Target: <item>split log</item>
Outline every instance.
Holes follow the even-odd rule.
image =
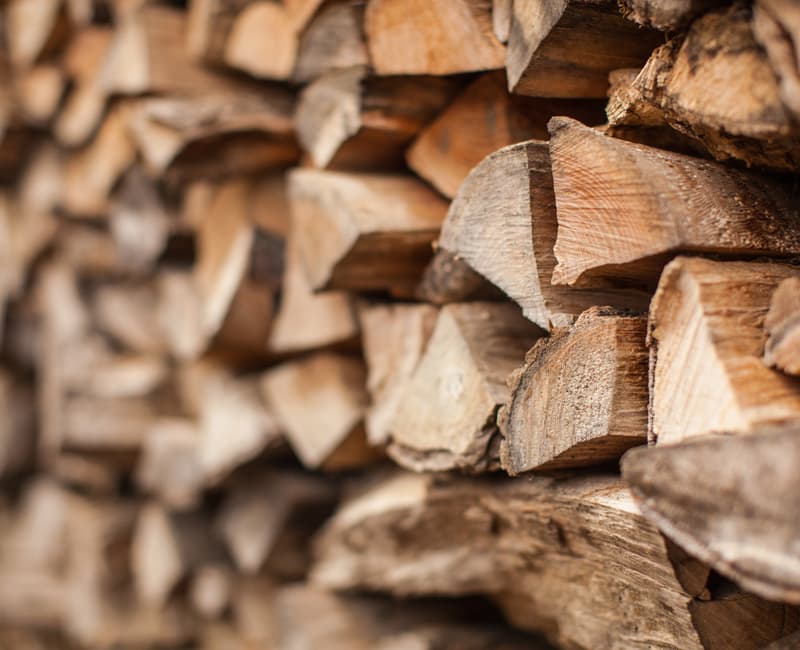
[[[463,72],[498,69],[502,67],[505,49],[493,32],[490,3],[476,0],[434,1],[417,0],[411,5],[401,0],[369,0],[365,16],[365,27],[370,57],[376,73],[380,75],[403,74],[425,74],[442,75]]]
[[[652,27],[667,32],[674,32],[690,23],[692,19],[720,5],[727,4],[728,0],[622,0],[620,5],[625,17],[645,27]]]
[[[220,619],[225,613],[229,606],[233,587],[233,576],[228,566],[222,563],[203,565],[194,572],[190,588],[190,599],[193,609],[202,617],[206,619]]]
[[[368,372],[366,385],[370,395],[370,405],[366,419],[366,433],[371,446],[379,446],[388,442],[391,432],[391,423],[402,401],[404,391],[422,356],[433,331],[437,315],[437,309],[429,305],[376,305],[362,306],[358,313],[363,335],[363,346]]]
[[[720,435],[685,442],[679,445],[631,451],[623,458],[623,475],[641,506],[644,515],[690,553],[752,593],[771,600],[800,604],[800,559],[796,545],[796,522],[800,513],[797,466],[800,461],[800,440],[796,426],[775,431],[763,430],[745,438]]]
[[[657,32],[639,28],[622,16],[615,2],[587,0],[569,0],[556,3],[542,3],[535,0],[515,0],[508,42],[506,65],[509,92],[542,97],[585,97],[605,98],[608,87],[609,71],[619,68],[641,66],[663,37]]]
[[[296,128],[299,141],[316,167],[374,170],[380,168],[396,168],[402,165],[404,150],[421,129],[434,118],[452,97],[459,87],[458,82],[449,78],[426,77],[395,77],[385,78],[368,76],[366,66],[357,66],[328,73],[307,86],[300,95],[296,113]]]
[[[784,264],[710,261],[697,258],[677,258],[666,267],[651,305],[648,332],[648,344],[651,350],[650,439],[661,444],[671,444],[691,437],[714,432],[749,434],[761,427],[792,421],[800,416],[800,386],[797,381],[768,368],[761,359],[764,345],[763,325],[772,293],[781,281],[797,274],[797,268]]]
[[[502,303],[468,303],[459,305],[447,305],[441,309],[429,342],[404,390],[389,426],[392,438],[387,453],[400,464],[416,471],[459,469],[476,472],[497,468],[499,458],[496,416],[499,407],[508,401],[510,394],[506,381],[513,370],[522,363],[525,353],[543,332],[523,318],[516,306]]]
[[[511,476],[534,469],[545,470],[586,466],[616,460],[630,447],[646,443],[648,396],[648,353],[645,345],[646,317],[621,314],[605,308],[591,308],[582,314],[569,330],[555,330],[548,338],[537,341],[525,357],[525,365],[515,371],[509,381],[511,396],[507,406],[502,407],[498,419],[503,439],[501,445],[501,465]]]
[[[63,45],[69,33],[69,19],[62,0],[11,0],[4,8],[4,43],[7,49],[8,59],[12,65],[24,68],[30,66],[49,53],[53,53]]]
[[[510,95],[506,92],[504,72],[493,72],[481,76],[466,88],[439,116],[420,133],[405,155],[409,166],[446,196],[452,198],[471,169],[486,156],[507,145],[535,138],[547,139],[547,121],[554,115],[568,115],[590,122],[602,122],[603,118],[599,103],[570,100],[531,98]]]
[[[57,66],[50,64],[41,64],[23,72],[14,81],[14,95],[18,111],[27,123],[39,126],[46,126],[56,113],[64,93],[66,81],[61,71]]]
[[[165,175],[168,181],[174,184],[205,177],[213,179],[290,165],[297,160],[299,153],[292,134],[291,107],[292,96],[284,88],[270,87],[258,95],[251,92],[209,94],[202,97],[186,98],[156,98],[138,101],[130,121],[130,130],[149,170],[153,175]]]
[[[651,125],[666,124],[700,142],[714,158],[723,161],[733,160],[780,171],[796,171],[800,166],[800,129],[782,103],[780,87],[766,54],[758,45],[753,33],[750,7],[741,3],[730,7],[710,12],[693,22],[687,34],[678,36],[656,49],[634,82],[630,92],[611,102],[607,111],[611,125]],[[649,106],[650,111],[642,112],[641,104]]]
[[[800,13],[795,3],[785,0],[760,0],[754,5],[753,24],[754,36],[765,51],[779,82],[780,95],[784,105],[794,117],[796,121],[800,118],[800,65],[797,61],[795,53],[800,39]]]
[[[713,599],[706,604],[684,586],[694,577],[674,566],[668,544],[655,527],[641,516],[629,492],[615,476],[599,475],[568,479],[531,477],[524,481],[444,479],[422,475],[400,474],[376,482],[345,503],[317,539],[317,559],[311,582],[327,588],[383,590],[398,595],[429,595],[490,594],[516,627],[541,631],[559,646],[592,648],[649,645],[686,648],[722,647],[736,633],[736,647],[757,648],[798,629],[798,609],[741,594],[735,599]],[[621,614],[620,603],[634,603],[639,613],[635,619]],[[704,589],[706,569],[695,567],[695,583]]]
[[[185,510],[198,507],[207,478],[199,457],[199,450],[202,434],[197,424],[188,418],[160,418],[153,423],[145,433],[140,456],[135,473],[136,482],[143,492],[152,494],[163,504],[174,510]]]
[[[777,368],[789,374],[796,375],[800,374],[800,277],[796,276],[781,282],[773,294],[768,312],[765,319],[765,329],[768,337],[765,347],[764,361],[769,365]]]
[[[165,339],[153,308],[157,301],[156,288],[149,283],[126,284],[115,283],[101,286],[94,291],[90,300],[93,322],[98,329],[126,348],[134,352],[160,354],[165,353]]]
[[[290,199],[298,248],[312,289],[387,290],[396,295],[412,295],[426,265],[432,254],[431,243],[437,236],[446,212],[446,203],[420,182],[410,177],[395,175],[349,174],[302,169],[290,173]]]
[[[530,141],[501,149],[484,159],[467,177],[450,207],[439,238],[439,248],[457,257],[498,287],[522,307],[523,315],[544,329],[568,326],[576,316],[592,305],[609,305],[645,310],[649,296],[643,292],[610,287],[595,289],[577,289],[550,285],[556,260],[553,254],[557,228],[555,200],[547,143]]]
[[[101,218],[107,214],[112,187],[135,160],[136,150],[127,128],[128,116],[131,106],[121,102],[112,108],[92,141],[67,161],[64,173],[62,203],[63,209],[71,215],[88,218]]]
[[[336,491],[332,485],[317,477],[285,473],[272,473],[265,476],[244,478],[231,486],[231,491],[223,503],[216,521],[216,526],[240,572],[250,575],[258,575],[271,560],[270,556],[279,550],[281,536],[285,535],[293,517],[299,515],[314,528],[322,523],[322,518],[331,511]]]
[[[29,469],[35,456],[36,442],[36,425],[35,396],[31,387],[5,370],[0,368],[0,428],[0,479],[5,479]]]
[[[363,31],[365,0],[340,0],[336,2],[324,4],[305,29],[300,39],[296,63],[292,77],[295,82],[306,83],[334,70],[342,69],[358,66],[368,66],[370,62]]]
[[[358,335],[359,328],[352,297],[344,291],[330,291],[314,293],[309,283],[292,234],[289,240],[279,308],[270,333],[268,346],[271,351],[281,353],[322,348],[351,340]]]
[[[507,43],[510,33],[512,13],[512,0],[493,0],[492,5],[492,18],[493,30],[498,40],[503,43]]]
[[[731,256],[788,256],[800,253],[800,236],[796,199],[790,186],[780,180],[732,169],[728,167],[611,138],[564,117],[551,120],[551,154],[559,233],[553,250],[558,261],[553,273],[554,284],[601,284],[606,281],[645,285],[654,283],[669,256],[681,251],[716,253]]]
[[[306,359],[285,363],[265,373],[262,383],[263,393],[285,433],[287,440],[303,464],[309,468],[340,469],[363,465],[375,459],[378,455],[367,446],[363,421],[368,400],[365,388],[365,368],[359,360],[329,353],[318,353]],[[314,404],[314,408],[308,408],[308,404]]]
[[[463,259],[439,247],[436,241],[434,247],[436,251],[432,259],[426,267],[422,277],[415,290],[414,297],[419,300],[439,305],[454,303],[476,301],[498,301],[505,300],[505,294],[483,277],[472,269]]]
[[[137,597],[145,604],[155,608],[163,607],[174,589],[192,570],[223,559],[222,548],[210,529],[209,525],[200,512],[172,513],[156,503],[150,503],[142,507],[138,515],[131,547],[131,565]]]

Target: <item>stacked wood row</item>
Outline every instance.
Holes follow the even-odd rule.
[[[575,648],[791,648],[800,643],[800,38],[800,11],[790,0],[192,0],[6,0],[0,4],[0,617],[0,648],[199,648],[209,650]]]

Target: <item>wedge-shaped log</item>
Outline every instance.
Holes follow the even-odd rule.
[[[608,87],[608,74],[612,69],[642,65],[652,51],[663,38],[658,32],[639,28],[621,15],[616,3],[608,0],[564,0],[545,2],[537,0],[514,0],[506,60],[508,87],[511,92],[541,97],[588,97],[605,98]]]
[[[423,355],[407,384],[388,428],[391,433],[389,453],[397,462],[416,471],[457,469],[483,471],[497,466],[497,410],[511,396],[506,380],[514,369],[522,363],[525,353],[543,332],[523,317],[515,305],[504,303],[466,303],[445,306],[441,309],[433,332]]]
[[[728,0],[622,0],[620,4],[623,12],[627,18],[645,27],[653,27],[662,31],[673,32],[687,25],[692,19],[701,14],[720,5],[726,4]]]
[[[474,270],[460,257],[442,248],[437,247],[436,252],[426,267],[414,294],[416,299],[438,305],[461,302],[468,302],[477,300],[494,301],[505,300],[505,295],[499,289]]]
[[[781,281],[796,274],[798,268],[783,264],[709,261],[697,258],[677,258],[666,267],[651,305],[649,320],[648,342],[651,354],[650,437],[661,444],[678,442],[687,438],[713,432],[748,434],[760,427],[780,424],[800,418],[800,386],[797,381],[767,367],[762,360],[764,341],[763,325],[773,291]]]
[[[547,330],[552,326],[566,326],[579,314],[592,305],[607,305],[646,309],[648,297],[645,293],[634,290],[607,288],[592,290],[555,286],[550,283],[555,263],[553,252],[557,228],[555,202],[547,143],[528,141],[504,148],[488,156],[469,174],[449,208],[439,239],[439,247],[464,262],[498,287],[521,306],[525,317]]]
[[[166,175],[170,182],[177,183],[204,177],[216,178],[288,166],[298,159],[299,152],[292,133],[292,95],[282,88],[271,86],[258,94],[251,92],[221,93],[189,98],[151,98],[138,102],[130,120],[130,131],[149,171],[155,175]]]
[[[792,113],[796,120],[800,118],[800,64],[794,55],[800,41],[800,13],[796,4],[790,0],[760,0],[754,5],[753,26],[755,38],[766,51],[768,58],[779,81],[780,95],[784,105]]]
[[[781,88],[767,56],[754,38],[750,6],[738,4],[711,12],[694,21],[685,36],[678,36],[655,50],[627,93],[612,98],[607,111],[611,125],[654,125],[666,123],[678,131],[700,141],[713,157],[723,161],[731,159],[782,171],[795,171],[800,168],[800,129],[783,103]],[[783,34],[769,43],[776,49],[787,37]],[[651,110],[642,112],[642,104],[650,106]]]
[[[426,124],[431,121],[453,96],[460,86],[456,80],[436,77],[392,77],[388,78],[369,76],[366,66],[357,66],[328,73],[307,86],[300,95],[296,115],[296,126],[299,141],[316,167],[342,168],[370,170],[401,167],[405,148]]]
[[[366,420],[366,429],[369,442],[373,445],[380,445],[387,442],[391,432],[391,423],[403,398],[404,391],[425,350],[435,325],[437,314],[436,308],[430,305],[408,304],[379,305],[362,306],[359,312],[362,333],[364,353],[368,370],[367,385],[371,400]]]
[[[795,276],[781,282],[773,294],[765,321],[765,327],[768,338],[765,347],[764,359],[767,364],[776,367],[789,374],[800,375],[800,276]]]
[[[559,233],[553,250],[558,261],[553,273],[553,282],[564,284],[601,284],[606,280],[642,285],[653,284],[669,256],[682,251],[717,253],[733,256],[788,256],[800,253],[800,211],[791,187],[780,180],[733,169],[722,165],[611,138],[573,120],[555,117],[551,122],[551,154]]]
[[[363,29],[365,1],[338,0],[338,1],[326,3],[308,24],[300,39],[296,65],[292,76],[294,81],[304,83],[317,78],[330,71],[352,67],[369,65],[369,58]]]
[[[268,348],[275,352],[288,352],[322,348],[354,339],[360,331],[353,299],[347,292],[337,291],[314,292],[310,285],[297,250],[294,237],[290,234],[287,246],[286,261],[281,290],[280,306],[268,340]]]
[[[415,0],[411,3],[401,0],[369,0],[365,17],[365,27],[372,64],[378,74],[427,74],[442,75],[463,72],[497,69],[502,68],[505,49],[493,33],[490,3],[479,0]]]
[[[368,400],[365,385],[366,373],[362,362],[356,359],[329,353],[319,353],[302,360],[289,362],[267,372],[262,381],[263,392],[285,433],[287,440],[305,466],[313,468],[338,469],[362,465],[376,458],[376,453],[367,447],[363,421]]]
[[[375,482],[342,506],[317,539],[318,560],[311,574],[312,582],[329,588],[381,590],[404,595],[491,594],[514,625],[543,632],[560,647],[627,647],[652,644],[682,648],[725,647],[733,643],[738,647],[756,648],[798,629],[797,609],[741,594],[726,600],[692,598],[705,590],[707,569],[689,564],[674,567],[669,544],[639,512],[629,492],[617,477],[598,475],[567,479],[533,477],[523,480],[436,479],[432,476],[399,474]],[[637,617],[623,616],[619,603],[635,603]]]
[[[297,244],[312,289],[386,290],[399,295],[411,295],[432,253],[431,244],[438,234],[447,209],[447,204],[431,190],[412,177],[395,175],[351,174],[301,169],[290,173],[290,200]]]
[[[535,99],[510,95],[506,92],[505,75],[501,72],[492,72],[481,76],[471,84],[431,123],[419,135],[406,153],[408,164],[415,172],[430,182],[446,196],[452,198],[471,169],[489,154],[505,146],[533,138],[547,139],[546,121],[554,115],[569,115],[591,123],[604,121],[599,103],[570,100]]]
[[[800,514],[800,480],[796,469],[800,461],[800,435],[796,426],[775,431],[764,430],[747,437],[720,435],[694,440],[673,446],[633,450],[624,457],[622,465],[623,473],[645,516],[690,553],[739,584],[742,588],[771,600],[800,604],[800,555],[796,542],[796,523]]]
[[[510,380],[511,396],[507,406],[501,409],[499,422],[502,435],[501,464],[508,473],[514,475],[530,470],[585,466],[615,460],[629,447],[646,442],[648,397],[648,353],[645,345],[646,317],[626,315],[604,308],[592,308],[582,314],[569,330],[555,330],[548,339],[540,339],[526,355],[524,366],[515,371]]]

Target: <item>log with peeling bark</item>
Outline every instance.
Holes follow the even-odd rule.
[[[543,331],[522,317],[516,306],[502,303],[467,303],[444,306],[440,311],[428,343],[400,397],[388,426],[390,437],[388,452],[398,463],[416,471],[459,469],[474,472],[498,468],[499,439],[496,419],[498,408],[509,399],[510,393],[506,381],[513,370],[523,362],[525,353]]]
[[[646,309],[648,297],[644,292],[610,286],[590,290],[556,286],[551,284],[555,263],[553,252],[558,227],[548,144],[537,141],[528,141],[501,149],[488,156],[470,172],[450,206],[438,242],[440,249],[458,257],[520,305],[524,316],[548,331],[553,326],[566,326],[580,313],[592,305],[611,305],[641,309]]]
[[[569,115],[591,123],[603,121],[599,103],[568,100],[529,98],[509,95],[506,91],[504,73],[492,72],[481,76],[471,84],[431,123],[420,133],[406,154],[409,166],[446,196],[452,198],[471,169],[486,156],[505,146],[533,138],[547,139],[546,121],[553,115]]]
[[[666,266],[650,308],[648,339],[651,357],[650,402],[650,438],[660,444],[670,444],[708,433],[751,434],[761,427],[775,426],[798,419],[800,412],[800,387],[796,381],[766,366],[761,359],[764,347],[763,327],[772,294],[780,282],[797,274],[797,267],[774,263],[722,262],[693,258],[678,258]]]
[[[615,2],[604,0],[566,0],[558,2],[540,2],[536,0],[514,0],[506,59],[509,90],[514,93],[542,97],[605,97],[608,86],[608,73],[615,68],[640,66],[662,38],[658,32],[638,28],[622,16]]]
[[[510,399],[500,412],[499,425],[503,437],[500,450],[502,467],[512,475],[536,469],[544,470],[586,466],[615,460],[628,448],[646,442],[648,395],[648,353],[645,345],[646,317],[628,315],[604,308],[591,308],[582,314],[570,329],[553,331],[550,336],[537,342],[526,355],[524,366],[515,371],[510,380]]]
[[[262,379],[262,389],[267,402],[273,410],[290,444],[304,465],[311,468],[340,469],[360,466],[376,459],[379,455],[368,447],[363,422],[368,399],[364,386],[366,370],[360,360],[322,351],[302,360],[288,362],[267,372]],[[310,400],[316,405],[313,409],[306,408]]]
[[[791,102],[784,107],[781,88],[766,53],[759,47],[753,32],[751,8],[743,3],[710,12],[694,21],[686,34],[677,36],[657,49],[632,84],[631,92],[612,101],[608,109],[609,121],[612,125],[665,123],[700,142],[719,161],[731,160],[781,171],[796,171],[800,163],[798,159],[800,132],[791,112]],[[781,37],[763,37],[776,57],[775,48],[781,49]],[[636,107],[643,104],[651,108],[645,112]]]
[[[461,84],[449,78],[427,76],[417,77],[377,77],[369,75],[365,64],[329,72],[309,84],[301,93],[297,104],[296,125],[298,140],[316,167],[373,170],[383,167],[391,169],[401,166],[405,148],[427,123],[447,104]]]
[[[656,280],[666,260],[678,251],[714,253],[733,257],[756,256],[793,256],[800,252],[800,215],[791,183],[727,167],[722,165],[611,138],[571,119],[555,118],[550,122],[551,138],[550,147],[559,232],[554,249],[557,264],[552,275],[553,283],[587,285],[618,281],[644,287]]]
[[[778,286],[772,296],[769,309],[764,322],[767,338],[765,346],[764,359],[768,365],[776,367],[784,372],[794,375],[800,374],[800,277],[796,276],[782,281]]]
[[[493,32],[490,3],[479,0],[415,0],[410,4],[401,0],[369,0],[365,15],[365,28],[370,57],[376,72],[381,75],[402,74],[432,74],[441,75],[462,72],[498,69],[503,66],[505,49]]]
[[[290,199],[298,249],[312,289],[386,290],[395,295],[412,295],[426,265],[432,255],[431,243],[436,238],[447,208],[446,203],[422,183],[410,176],[398,175],[356,174],[299,169],[290,174]]]
[[[677,557],[659,531],[642,516],[620,479],[606,474],[561,479],[533,477],[523,481],[482,481],[397,473],[371,482],[349,500],[326,526],[317,542],[317,560],[312,573],[313,582],[326,588],[383,590],[399,595],[451,595],[482,593],[491,595],[512,622],[525,629],[538,630],[563,647],[623,647],[654,645],[685,648],[726,647],[757,648],[795,631],[800,622],[797,609],[741,593],[716,595],[703,565],[675,562]],[[640,612],[635,618],[622,614],[627,602]]]
[[[623,473],[645,516],[690,553],[751,592],[771,600],[794,603],[800,603],[800,575],[796,542],[796,522],[800,512],[796,469],[800,460],[800,440],[796,425],[762,430],[747,437],[716,435],[662,448],[634,450],[625,456],[622,463]]]
[[[695,17],[720,5],[726,4],[728,0],[622,0],[621,5],[623,12],[627,18],[645,27],[653,27],[662,31],[672,32],[684,27]]]

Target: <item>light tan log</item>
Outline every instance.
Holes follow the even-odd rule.
[[[782,281],[772,295],[769,310],[765,319],[765,329],[768,337],[765,346],[764,360],[768,365],[773,366],[789,374],[796,375],[800,374],[800,277],[796,276]]]
[[[110,28],[93,26],[80,30],[71,41],[63,57],[64,72],[73,85],[53,126],[53,134],[62,145],[73,147],[85,144],[95,132],[103,117],[108,99],[108,92],[101,86],[101,74],[113,37],[113,32]]]
[[[614,69],[642,65],[650,53],[664,39],[658,32],[639,28],[623,18],[615,2],[607,0],[567,0],[541,3],[536,0],[514,0],[506,59],[506,66],[509,90],[514,93],[542,97],[588,97],[605,98],[608,85],[608,73]]]
[[[700,559],[750,592],[780,602],[800,603],[800,558],[796,546],[796,522],[800,512],[797,465],[800,460],[800,440],[796,426],[774,431],[764,430],[746,438],[722,435],[689,441],[674,446],[635,450],[625,456],[622,463],[623,472],[646,517],[695,557]]]
[[[127,125],[131,105],[120,103],[111,109],[91,142],[68,159],[64,172],[62,206],[71,215],[89,218],[102,218],[108,211],[112,187],[133,162],[136,154],[134,143],[128,132]]]
[[[405,155],[409,166],[446,196],[452,198],[467,175],[484,157],[508,145],[531,139],[547,140],[546,122],[554,115],[569,115],[591,123],[603,121],[600,105],[596,102],[518,97],[507,94],[504,72],[492,72],[481,76],[471,84],[432,122],[420,133]]]
[[[27,122],[38,126],[46,125],[56,113],[64,93],[66,81],[60,68],[51,64],[41,64],[22,72],[14,81],[14,94],[19,111]]]
[[[270,87],[268,91],[255,94],[250,90],[235,93],[227,92],[192,98],[154,98],[139,101],[130,119],[131,133],[149,171],[155,175],[166,174],[171,182],[178,183],[205,177],[217,180],[221,177],[286,166],[298,159],[298,150],[292,135],[291,96],[284,88]]]
[[[633,446],[646,443],[648,408],[648,353],[645,345],[646,317],[621,314],[607,308],[591,308],[582,314],[569,330],[555,330],[548,338],[537,341],[525,357],[525,365],[515,371],[509,381],[511,396],[507,406],[502,407],[498,419],[502,436],[501,465],[511,476],[538,468],[544,470],[595,465],[618,459],[624,451]]]
[[[622,0],[620,7],[626,18],[646,27],[651,27],[668,32],[674,32],[684,27],[695,17],[717,6],[727,4],[727,0]]]
[[[376,458],[377,453],[367,447],[363,421],[368,400],[365,387],[365,368],[359,360],[329,353],[318,353],[302,360],[285,363],[265,373],[262,383],[263,393],[286,435],[287,440],[303,464],[310,468],[340,469],[362,465]]]
[[[401,595],[429,595],[490,594],[514,625],[543,632],[556,645],[589,648],[655,644],[682,648],[725,647],[735,637],[737,647],[757,648],[794,631],[799,624],[798,609],[738,593],[729,598],[703,602],[707,570],[700,566],[673,566],[673,552],[655,527],[640,514],[628,491],[615,476],[595,475],[565,479],[534,477],[514,481],[450,479],[442,481],[426,475],[400,474],[376,481],[345,503],[317,539],[318,560],[312,572],[312,583],[329,588],[379,590]],[[634,619],[620,614],[620,603],[634,603],[639,614]]]
[[[593,305],[608,305],[645,309],[649,298],[644,292],[607,287],[594,290],[576,289],[551,285],[555,259],[553,252],[557,228],[553,183],[547,143],[528,141],[506,147],[488,156],[475,167],[464,182],[449,209],[439,239],[439,249],[457,257],[499,288],[522,307],[523,315],[544,329],[568,326],[579,313]]]
[[[359,327],[352,298],[348,293],[340,291],[329,291],[314,293],[310,285],[300,259],[294,237],[290,234],[287,246],[285,268],[282,285],[280,306],[270,333],[268,345],[269,349],[275,352],[288,352],[320,348],[344,342],[354,338],[359,333]]]
[[[633,83],[630,93],[619,101],[612,100],[607,111],[611,125],[648,125],[665,123],[700,142],[714,158],[722,161],[736,160],[781,171],[796,171],[800,166],[800,129],[783,103],[778,80],[765,53],[754,38],[750,6],[736,4],[706,14],[693,22],[685,37],[676,37],[656,50]],[[643,113],[641,104],[649,105],[652,109]],[[774,46],[780,47],[779,40],[773,40]]]
[[[643,287],[657,278],[666,260],[680,250],[724,254],[731,256],[788,256],[800,253],[800,235],[797,208],[790,186],[777,179],[773,179],[685,156],[611,138],[572,120],[555,117],[551,122],[551,154],[558,223],[558,236],[554,249],[558,263],[553,272],[552,282],[562,284],[599,284],[622,281]]]
[[[508,41],[511,26],[512,10],[512,0],[493,0],[492,5],[492,21],[494,34],[500,42],[505,43]]]
[[[403,74],[425,74],[442,75],[463,72],[502,68],[505,49],[493,33],[490,3],[477,0],[414,0],[412,4],[401,0],[369,0],[365,16],[365,28],[370,56],[375,71],[380,75]]]
[[[62,0],[12,0],[5,6],[4,38],[8,53],[8,58],[14,66],[25,67],[33,64],[44,55],[57,49],[64,43],[69,31],[69,22]]]
[[[327,481],[311,475],[274,472],[262,477],[244,477],[232,485],[229,493],[222,505],[216,520],[216,527],[229,550],[240,572],[250,575],[259,574],[268,563],[273,552],[279,552],[280,538],[287,533],[293,517],[300,517],[318,523],[321,517],[314,512],[329,512],[336,490]]]
[[[153,308],[157,298],[155,288],[149,284],[115,284],[100,286],[92,295],[91,304],[93,320],[99,330],[110,336],[130,350],[145,353],[163,353],[165,349],[165,341]]]
[[[292,77],[295,82],[306,83],[331,71],[356,66],[368,66],[370,62],[363,30],[365,1],[361,0],[340,0],[324,4],[308,25],[300,38],[297,59]]]
[[[440,311],[435,327],[425,350],[405,388],[388,427],[392,438],[387,452],[400,464],[416,471],[459,469],[476,472],[496,468],[498,463],[497,409],[511,397],[506,381],[513,370],[523,362],[525,353],[543,331],[524,319],[515,305],[499,303],[466,303],[445,306]]]
[[[677,258],[666,267],[651,305],[648,338],[651,353],[650,438],[660,444],[669,444],[706,433],[750,434],[760,427],[776,425],[797,419],[800,414],[800,387],[797,382],[766,366],[761,359],[764,347],[763,325],[772,293],[781,281],[796,274],[798,268],[783,264],[709,261],[698,258]]]
[[[754,36],[760,45],[766,50],[767,56],[778,79],[780,95],[784,105],[797,121],[800,116],[800,65],[797,61],[795,54],[800,36],[800,13],[796,4],[788,0],[760,0],[754,5],[753,26]]]
[[[298,139],[316,167],[374,170],[382,168],[396,168],[401,166],[405,148],[427,123],[431,121],[448,102],[460,86],[458,82],[450,78],[427,77],[397,77],[385,78],[369,76],[366,66],[358,66],[327,73],[307,86],[300,95],[296,115],[296,124]]]
[[[158,418],[146,431],[135,473],[136,482],[142,492],[152,494],[161,503],[174,510],[185,510],[198,507],[207,478],[198,456],[202,433],[197,424],[189,418]]]
[[[350,174],[301,169],[290,173],[290,199],[297,243],[312,289],[387,290],[396,295],[411,295],[432,253],[431,243],[437,235],[446,211],[446,203],[431,190],[410,176],[362,174]]]
[[[203,619],[219,619],[223,617],[230,604],[232,591],[234,587],[234,578],[233,573],[227,564],[221,563],[212,563],[199,567],[193,574],[190,587],[190,600],[193,608]]]
[[[391,435],[391,423],[400,405],[406,387],[423,354],[434,328],[438,309],[429,305],[411,304],[377,305],[363,305],[359,310],[359,320],[361,324],[364,355],[368,370],[367,385],[370,395],[370,405],[366,419],[366,429],[369,442],[374,446],[385,444]]]

